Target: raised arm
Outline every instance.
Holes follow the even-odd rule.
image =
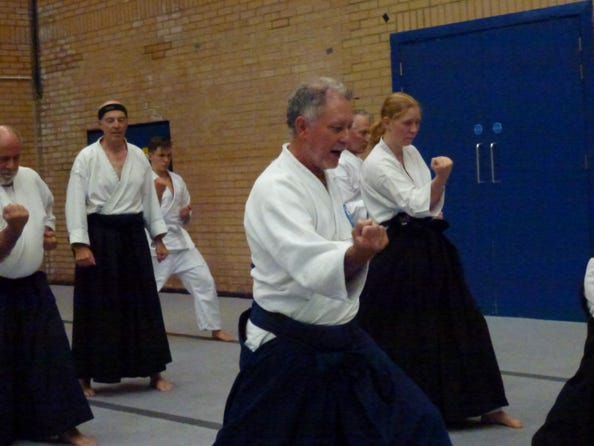
[[[435,176],[431,183],[431,192],[430,205],[432,209],[438,204],[445,189],[446,184],[453,167],[453,161],[449,158],[444,156],[440,156],[431,159],[431,168],[434,172]]]
[[[383,250],[388,245],[388,237],[385,227],[377,224],[369,220],[360,220],[353,229],[352,233],[353,237],[353,244],[346,252],[344,259],[345,278],[348,280],[355,274],[376,254]]]
[[[2,211],[2,216],[7,225],[0,233],[0,261],[3,261],[10,253],[16,244],[28,220],[29,216],[28,210],[24,206],[16,204],[7,204]]]

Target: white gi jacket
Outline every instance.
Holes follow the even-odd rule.
[[[161,200],[161,209],[165,223],[167,227],[167,234],[164,236],[163,241],[170,252],[173,251],[190,249],[196,246],[185,228],[179,213],[180,208],[184,207],[190,204],[190,195],[186,185],[181,176],[173,172],[169,172],[170,177],[173,185],[173,194],[167,187],[164,191]],[[151,247],[152,254],[156,256],[154,242],[148,240]],[[159,176],[152,170],[152,176],[153,182]]]
[[[150,165],[143,151],[135,145],[127,143],[128,153],[119,178],[98,140],[80,151],[75,159],[71,170],[66,197],[66,219],[70,243],[90,244],[88,233],[87,215],[94,213],[106,215],[143,213],[145,225],[152,238],[167,231],[164,222],[152,178]]]
[[[338,166],[330,172],[336,177],[336,183],[341,191],[344,204],[352,219],[352,224],[360,220],[367,218],[367,212],[362,198],[360,186],[360,172],[363,160],[348,150],[344,150],[341,155]]]
[[[372,150],[363,163],[361,170],[361,190],[364,202],[369,214],[374,221],[381,223],[389,220],[400,212],[404,212],[410,216],[420,218],[437,216],[442,210],[445,196],[445,192],[441,195],[440,203],[430,210],[431,184],[432,179],[430,170],[419,152],[413,145],[405,146],[403,150],[404,163],[406,168],[399,162],[391,150],[382,139]]]
[[[244,219],[244,224],[254,266],[252,270],[254,299],[260,306],[269,311],[281,313],[293,319],[309,324],[336,325],[345,323],[353,319],[358,311],[359,303],[358,297],[363,288],[368,268],[364,268],[347,283],[344,271],[344,257],[347,250],[352,244],[351,226],[342,207],[341,195],[331,175],[326,174],[328,190],[317,177],[294,157],[285,144],[279,157],[270,164],[256,181],[247,200]],[[254,349],[273,336],[250,323],[247,330],[247,347]]]
[[[594,317],[594,258],[591,258],[588,262],[584,279],[584,289],[585,295],[587,302],[587,306],[591,315]]]
[[[43,247],[45,226],[55,230],[55,217],[53,213],[53,196],[47,185],[35,171],[27,167],[20,166],[14,179],[12,187],[0,187],[0,232],[7,226],[6,222],[2,217],[1,209],[9,203],[19,204],[25,207],[29,213],[29,218],[19,239],[8,257],[0,262],[0,277],[13,279],[27,277],[39,269],[43,261],[44,252]]]

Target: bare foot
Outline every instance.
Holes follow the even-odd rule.
[[[173,384],[167,380],[159,373],[156,374],[151,376],[150,381],[150,386],[154,388],[159,391],[164,392],[170,391],[173,387]]]
[[[76,427],[65,432],[59,436],[61,441],[65,443],[69,444],[73,446],[96,446],[97,444],[96,440],[92,437],[82,434]]]
[[[83,391],[84,394],[86,398],[93,397],[97,394],[96,393],[92,388],[90,379],[79,379],[79,382]]]
[[[233,342],[239,340],[230,334],[220,329],[218,330],[212,330],[212,339],[227,342]]]
[[[481,422],[485,424],[498,424],[513,428],[522,428],[523,424],[520,420],[509,415],[503,410],[498,411],[482,415]]]

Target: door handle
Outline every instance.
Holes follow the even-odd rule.
[[[480,166],[480,151],[481,143],[477,143],[475,148],[476,160],[476,172],[477,184],[480,184],[486,182],[482,180],[481,181]]]
[[[491,183],[495,184],[496,183],[500,183],[501,181],[496,179],[495,175],[494,154],[496,144],[495,142],[491,142],[490,147],[490,152],[491,172]]]

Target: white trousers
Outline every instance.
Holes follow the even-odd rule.
[[[208,267],[203,257],[195,246],[191,249],[176,251],[170,251],[166,259],[159,263],[154,255],[152,259],[157,288],[159,292],[171,275],[177,275],[188,292],[193,296],[195,313],[199,330],[220,330],[222,324],[219,303],[214,280]]]

